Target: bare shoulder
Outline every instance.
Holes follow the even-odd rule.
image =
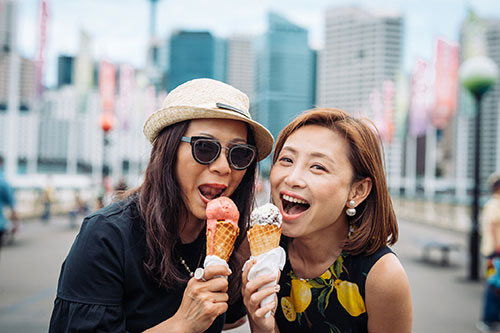
[[[385,255],[377,261],[368,274],[366,282],[366,306],[369,320],[368,324],[370,332],[411,332],[412,320],[412,304],[410,287],[407,275],[399,259],[394,254],[390,253]]]

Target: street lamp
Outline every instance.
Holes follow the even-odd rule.
[[[114,120],[113,114],[110,112],[103,112],[101,116],[100,123],[103,133],[102,168],[102,175],[103,197],[104,197],[106,193],[106,182],[110,172],[110,169],[107,163],[108,149],[110,141],[109,140],[108,135],[113,126]]]
[[[467,60],[461,65],[459,74],[461,83],[474,97],[476,109],[475,134],[474,187],[473,191],[472,214],[472,221],[469,246],[470,252],[470,267],[469,276],[470,280],[479,280],[479,223],[478,219],[479,211],[480,183],[480,134],[481,112],[481,103],[483,95],[496,83],[498,76],[498,69],[495,63],[490,59],[484,56],[476,56]]]

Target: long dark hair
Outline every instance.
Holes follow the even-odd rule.
[[[190,121],[184,121],[164,128],[154,141],[149,162],[142,185],[134,191],[137,195],[139,213],[145,224],[147,249],[144,260],[144,267],[149,276],[161,286],[170,289],[188,281],[185,272],[179,268],[177,248],[181,242],[179,230],[182,226],[180,219],[188,213],[187,209],[183,201],[180,187],[175,176],[175,168],[177,152],[181,137],[187,129]],[[247,170],[241,182],[231,197],[239,209],[240,215],[239,225],[240,231],[235,243],[235,249],[229,261],[232,274],[229,280],[229,294],[232,303],[237,297],[241,283],[241,267],[245,258],[237,252],[246,236],[247,227],[250,213],[254,203],[256,167],[257,163],[255,160]],[[255,144],[253,131],[247,126],[248,131],[247,140],[249,144]]]

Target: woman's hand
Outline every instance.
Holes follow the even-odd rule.
[[[277,306],[277,297],[274,297],[273,301],[261,307],[260,304],[263,299],[278,292],[279,290],[279,285],[269,287],[259,290],[262,287],[267,284],[276,280],[276,276],[272,275],[266,275],[258,277],[251,281],[248,281],[248,275],[251,268],[257,261],[253,260],[245,268],[242,275],[242,290],[243,300],[246,307],[252,332],[275,332],[275,320],[274,316]],[[271,311],[271,315],[267,317],[265,315]]]
[[[181,304],[175,315],[157,326],[148,331],[152,332],[157,330],[162,332],[166,331],[171,332],[202,332],[208,329],[217,317],[227,311],[228,307],[227,302],[229,298],[227,293],[228,287],[228,282],[227,277],[232,273],[228,268],[222,265],[214,265],[204,269],[204,277],[207,281],[198,280],[193,277],[189,280],[183,295]]]

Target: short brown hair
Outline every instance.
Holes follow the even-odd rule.
[[[348,217],[349,222],[355,224],[357,228],[356,232],[344,243],[343,251],[354,255],[363,253],[370,254],[385,245],[393,245],[398,239],[398,229],[397,222],[388,190],[384,169],[383,154],[383,147],[375,125],[369,120],[364,118],[356,119],[343,110],[331,108],[318,108],[305,111],[285,127],[280,133],[277,140],[273,157],[273,164],[275,163],[284,144],[288,137],[298,129],[307,125],[316,125],[325,127],[339,134],[344,137],[349,147],[348,158],[353,169],[353,178],[350,183],[369,177],[372,181],[372,188],[367,198],[356,208],[357,212],[356,217]]]

